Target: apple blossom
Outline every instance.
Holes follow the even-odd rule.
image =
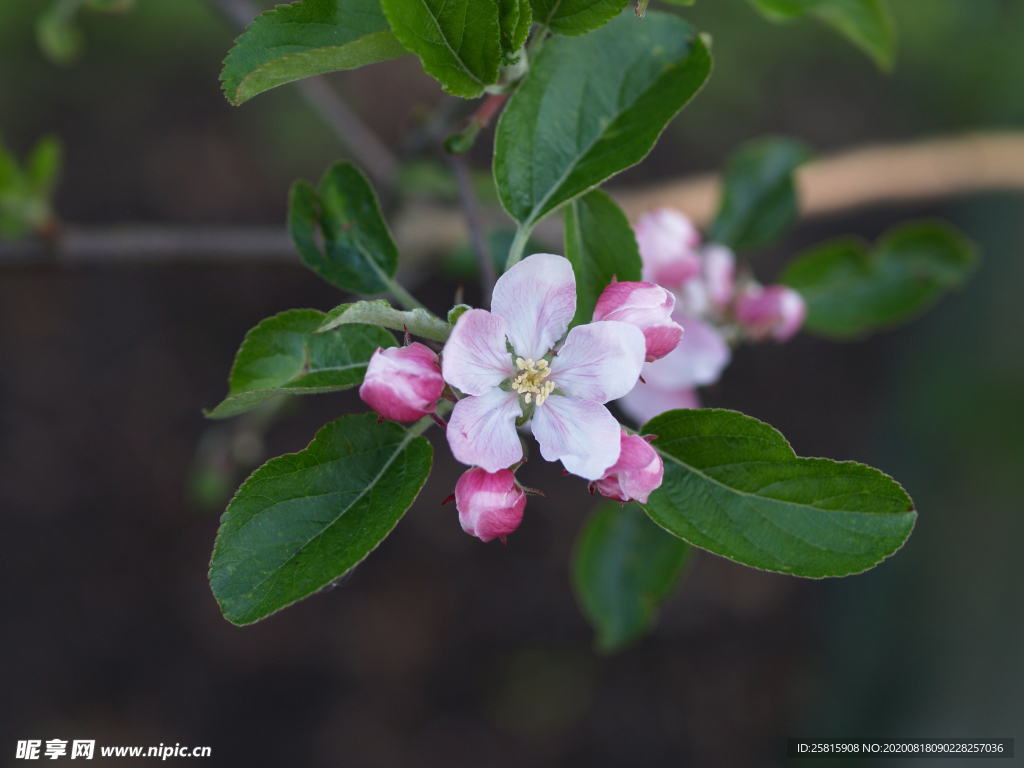
[[[464,472],[457,483],[454,494],[460,522],[464,531],[486,542],[499,537],[503,542],[505,536],[514,531],[521,522],[526,502],[526,494],[515,481],[513,472],[505,468],[491,474],[478,466]]]
[[[731,360],[731,349],[722,336],[714,327],[700,320],[682,317],[677,314],[676,318],[686,330],[677,348],[664,358],[653,363],[645,363],[641,374],[643,379],[624,397],[618,401],[619,407],[640,424],[665,411],[680,408],[695,408],[701,406],[694,388],[715,383]]]
[[[734,310],[736,319],[754,340],[762,340],[770,336],[778,342],[784,342],[797,333],[802,325],[807,313],[807,306],[801,295],[789,287],[778,285],[763,287],[756,285],[749,285],[738,297]]]
[[[643,332],[646,343],[646,362],[652,362],[662,358],[677,347],[684,329],[671,318],[676,298],[666,289],[653,283],[612,281],[602,293],[597,302],[593,316],[594,321],[612,320],[630,323],[637,326]]]
[[[701,264],[697,251],[701,241],[700,233],[687,217],[672,209],[662,208],[643,214],[634,226],[636,237],[643,263],[642,277],[644,281],[656,283],[670,290],[677,290],[688,280],[701,272]]]
[[[703,271],[703,279],[706,290],[708,301],[713,308],[720,312],[729,306],[733,302],[735,287],[735,256],[730,248],[720,244],[712,243],[705,246],[701,251]]]
[[[545,460],[560,461],[568,471],[590,480],[598,480],[620,457],[619,424],[603,404],[626,394],[637,381],[647,351],[643,334],[635,325],[608,320],[577,326],[565,335],[576,308],[575,278],[569,261],[557,255],[535,254],[520,261],[499,278],[493,290],[492,311],[473,309],[465,312],[458,320],[442,353],[443,378],[463,396],[456,404],[445,432],[455,459],[494,473],[523,459],[523,448],[515,426],[532,419],[532,430]]]
[[[438,363],[438,355],[422,343],[416,342],[407,346],[376,350],[369,361],[364,379],[359,391],[361,399],[383,417],[396,421],[413,421],[436,411],[436,404],[444,389],[444,382]]]
[[[594,485],[602,495],[621,502],[636,501],[646,503],[650,493],[661,485],[664,472],[663,462],[660,456],[642,436],[629,434],[623,429],[621,435],[621,450],[619,460]]]

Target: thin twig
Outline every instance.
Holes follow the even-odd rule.
[[[483,306],[489,309],[492,290],[497,278],[492,253],[484,233],[468,166],[464,155],[450,155],[448,159],[456,179],[463,211],[469,231],[470,237],[479,267]]]
[[[927,140],[895,145],[860,148],[812,162],[798,172],[803,219],[839,214],[870,206],[912,204],[990,191],[1024,191],[1024,132],[1006,132]],[[85,228],[66,224],[52,248],[39,240],[0,242],[0,266],[142,263],[223,265],[257,263],[300,263],[286,234],[279,228],[239,227],[201,228],[130,226]],[[402,268],[421,272],[428,256],[447,251],[466,241],[470,234],[461,210],[424,200],[404,207],[392,221],[392,230],[402,255]],[[653,207],[668,206],[683,210],[699,224],[706,224],[713,215],[718,198],[718,177],[706,175],[611,194],[632,220]],[[530,235],[555,252],[560,246],[561,231],[558,217],[547,217]],[[507,215],[492,206],[477,210],[483,225],[489,228],[510,227]]]
[[[327,121],[337,138],[350,149],[355,157],[381,190],[389,190],[395,185],[399,169],[399,162],[393,153],[365,124],[333,88],[321,77],[312,77],[298,81],[297,85],[305,98]]]
[[[328,124],[339,141],[350,150],[379,188],[389,190],[396,181],[400,163],[391,151],[322,77],[300,79],[297,84],[306,101],[318,111]],[[246,27],[260,11],[247,0],[208,0],[220,13],[239,26]]]

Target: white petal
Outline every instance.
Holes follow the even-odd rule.
[[[469,395],[483,395],[514,374],[512,358],[506,347],[506,332],[503,320],[482,309],[473,309],[466,312],[460,317],[443,349],[442,364],[443,377],[448,383]]]
[[[593,401],[555,395],[547,398],[543,404],[535,409],[532,421],[534,434],[539,443],[542,456],[549,461],[560,460],[567,471],[590,480],[598,480],[618,460],[621,448],[620,441],[620,425],[605,407]]]
[[[522,414],[517,394],[496,388],[481,396],[463,398],[456,404],[446,430],[446,434],[451,451],[457,460],[465,464],[479,466],[492,473],[508,467],[522,459],[522,446],[515,427],[515,419]]]
[[[618,406],[640,426],[656,416],[670,410],[689,408],[700,408],[700,398],[695,389],[682,389],[670,391],[662,390],[647,384],[639,383],[632,391],[617,401]]]
[[[519,356],[536,360],[544,356],[564,334],[575,313],[576,307],[576,292],[575,279],[570,262],[561,256],[549,254],[535,254],[520,261],[497,280],[492,297],[492,313],[505,321],[508,337]]]
[[[642,331],[633,324],[615,321],[600,321],[573,328],[552,362],[550,380],[568,396],[604,403],[622,396],[631,390],[638,380],[646,354],[646,341]]]
[[[681,341],[673,351],[660,360],[645,364],[641,375],[647,383],[659,389],[670,391],[708,385],[716,382],[731,359],[731,350],[721,335],[711,326],[693,318],[675,317],[684,329]]]

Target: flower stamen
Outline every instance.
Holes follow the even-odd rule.
[[[530,404],[533,399],[538,407],[542,405],[555,389],[555,384],[551,381],[544,381],[551,373],[548,361],[543,359],[535,363],[532,359],[525,359],[518,357],[515,362],[517,368],[520,372],[512,382],[511,386],[512,390],[524,395],[525,404]]]

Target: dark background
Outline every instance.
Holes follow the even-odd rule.
[[[799,452],[878,465],[906,486],[921,515],[903,551],[865,575],[819,583],[760,573],[702,552],[650,638],[612,659],[591,652],[591,632],[575,607],[566,572],[574,537],[591,504],[582,483],[539,461],[528,465],[522,480],[549,493],[530,500],[524,522],[505,548],[464,535],[452,506],[441,507],[460,471],[435,433],[435,470],[417,503],[379,549],[341,584],[248,629],[222,620],[205,578],[219,511],[197,479],[197,447],[210,428],[199,410],[219,402],[234,352],[248,327],[291,307],[331,308],[339,294],[299,266],[4,268],[0,277],[0,765],[13,765],[17,739],[89,738],[103,745],[209,744],[216,766],[770,766],[784,763],[785,736],[852,738],[1023,736],[1024,416],[1024,196],[999,194],[902,209],[862,211],[801,225],[784,245],[758,257],[756,271],[767,281],[797,249],[845,232],[871,238],[913,215],[942,215],[978,242],[985,260],[969,285],[906,328],[849,345],[810,339],[743,349],[705,403],[741,410],[779,427]],[[218,92],[218,67],[237,31],[198,0],[146,0],[125,16],[84,15],[84,55],[69,68],[54,67],[36,49],[31,24],[46,2],[3,0],[0,4],[0,133],[20,155],[45,131],[62,135],[68,157],[57,209],[71,223],[283,224],[288,185],[297,177],[315,178],[344,151],[293,90],[285,87],[232,109]],[[898,68],[885,76],[849,44],[812,22],[772,27],[739,0],[702,1],[684,14],[713,35],[718,65],[709,86],[669,129],[649,160],[615,182],[626,185],[716,168],[737,142],[768,132],[796,135],[822,150],[980,128],[1024,128],[1024,4],[1010,0],[892,0],[902,30]],[[330,79],[392,146],[441,98],[439,88],[408,58]],[[267,436],[266,456],[301,449],[325,421],[363,407],[354,393],[303,399]],[[416,286],[417,294],[437,311],[449,307],[457,280],[435,276]],[[489,137],[473,160],[486,170]]]

